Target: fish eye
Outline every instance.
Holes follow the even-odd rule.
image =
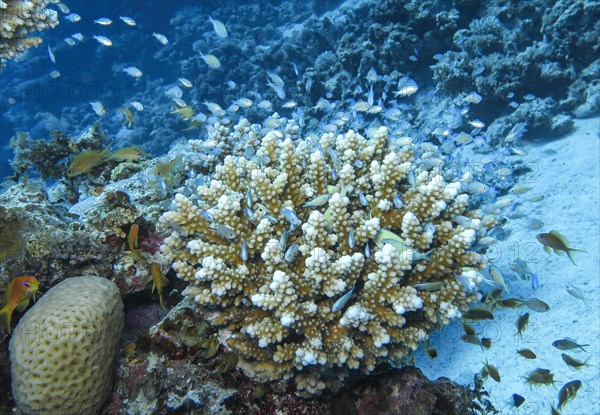
[[[30,283],[26,281],[22,283],[24,284],[23,285],[27,287],[30,287]]]

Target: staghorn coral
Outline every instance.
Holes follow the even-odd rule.
[[[461,183],[472,180],[471,175],[439,163],[423,162],[437,154],[433,151],[423,152],[413,145],[395,146],[386,127],[381,127],[368,138],[351,130],[344,134],[325,133],[318,139],[293,139],[277,130],[265,132],[255,158],[227,155],[210,182],[199,185],[187,196],[177,193],[170,210],[161,217],[161,225],[173,228],[160,250],[171,260],[178,277],[191,283],[183,293],[195,300],[219,331],[221,342],[241,356],[241,366],[261,380],[294,380],[300,394],[317,394],[325,389],[336,390],[352,371],[371,372],[377,364],[389,361],[397,364],[423,341],[434,328],[461,316],[461,312],[481,297],[474,289],[482,279],[474,271],[459,279],[464,267],[482,269],[486,258],[474,248],[478,238],[498,222],[474,209],[469,195],[461,191]],[[235,126],[233,130],[239,146],[256,137]],[[380,237],[383,231],[395,232],[396,241]],[[418,283],[442,282],[430,291]],[[247,131],[257,131],[242,119]]]
[[[57,11],[47,8],[50,3],[58,3],[58,0],[36,0],[22,1],[8,0],[4,1],[0,0],[0,40],[0,69],[4,66],[6,60],[14,58],[18,54],[23,52],[32,47],[36,47],[43,41],[38,37],[30,37],[29,34],[49,28],[55,27],[59,23]]]

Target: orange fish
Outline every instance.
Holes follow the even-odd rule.
[[[35,295],[39,287],[39,282],[34,276],[22,276],[14,279],[10,282],[3,296],[3,302],[4,306],[0,310],[0,321],[5,323],[8,333],[11,333],[11,319],[13,311],[16,309],[21,312],[28,306],[31,297],[35,300]]]
[[[128,235],[128,241],[129,249],[132,253],[133,252],[135,251],[138,245],[138,244],[139,225],[135,223],[131,225],[129,234]]]
[[[577,265],[574,260],[572,256],[572,252],[580,252],[587,253],[587,251],[579,249],[572,248],[568,246],[569,243],[567,239],[556,230],[553,230],[548,233],[541,233],[536,236],[537,240],[543,245],[546,252],[550,254],[552,249],[558,255],[562,255],[562,252],[566,252],[567,255],[573,264]]]
[[[170,281],[162,274],[159,263],[153,263],[151,267],[150,277],[153,283],[152,292],[156,289],[157,293],[158,291],[160,305],[164,310],[168,309],[164,306],[163,299],[163,289]],[[151,282],[149,278],[146,283]]]

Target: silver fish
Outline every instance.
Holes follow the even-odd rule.
[[[119,19],[123,21],[126,24],[130,26],[136,26],[136,24],[135,20],[130,17],[124,16],[119,16]]]
[[[566,286],[566,291],[571,295],[576,298],[580,299],[585,302],[586,300],[581,289],[575,286],[569,285]]]
[[[49,44],[47,48],[48,50],[48,54],[50,59],[53,64],[56,64],[56,59],[54,54],[51,49],[50,45]]]
[[[488,186],[480,182],[475,181],[465,186],[465,188],[468,193],[477,195],[480,194],[487,192],[490,188]]]
[[[168,39],[162,34],[153,32],[152,34],[158,42],[164,45],[167,45],[168,43]]]
[[[519,301],[523,304],[534,311],[539,312],[546,312],[550,310],[550,306],[546,303],[536,298],[526,298]]]
[[[508,287],[505,282],[504,278],[500,270],[496,265],[490,264],[488,272],[492,280],[506,291],[506,293],[510,293]]]
[[[98,35],[94,35],[93,38],[95,39],[101,44],[109,47],[113,45],[113,42],[109,39],[107,37]]]
[[[108,18],[103,17],[95,20],[94,19],[94,23],[99,24],[105,26],[112,24],[112,20]]]
[[[354,248],[355,244],[355,241],[353,229],[351,226],[349,229],[348,242],[349,246],[351,249]]]
[[[537,274],[532,271],[527,264],[527,263],[519,258],[517,258],[509,263],[509,268],[519,275],[522,279],[527,280],[531,280],[533,289],[535,290],[539,287],[539,282]]]
[[[544,225],[544,222],[540,220],[535,218],[531,218],[525,225],[526,229],[531,230],[537,230],[541,229]]]

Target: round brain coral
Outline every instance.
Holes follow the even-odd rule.
[[[30,415],[42,414],[55,415],[97,415],[111,390],[113,370],[124,320],[123,305],[118,288],[109,280],[93,276],[67,278],[48,291],[20,320],[11,338],[9,347],[11,359],[12,391],[17,405],[22,413]]]
[[[325,389],[336,390],[352,371],[371,372],[379,362],[391,361],[397,364],[420,344],[433,329],[461,316],[461,311],[481,298],[475,289],[481,280],[478,271],[462,275],[466,269],[484,269],[485,257],[475,248],[478,239],[498,222],[470,206],[470,196],[461,191],[461,182],[471,182],[472,176],[442,162],[430,147],[426,152],[415,146],[396,144],[382,126],[367,138],[351,130],[344,134],[325,133],[319,138],[301,139],[288,131],[297,132],[287,124],[285,132],[269,131],[263,137],[255,157],[227,156],[209,184],[201,184],[188,196],[177,194],[171,209],[162,216],[161,223],[174,229],[162,247],[179,277],[191,283],[183,293],[195,300],[219,331],[222,344],[240,354],[242,367],[261,380],[293,380],[301,394],[317,394]],[[228,135],[239,146],[256,139],[258,127],[241,120]]]

